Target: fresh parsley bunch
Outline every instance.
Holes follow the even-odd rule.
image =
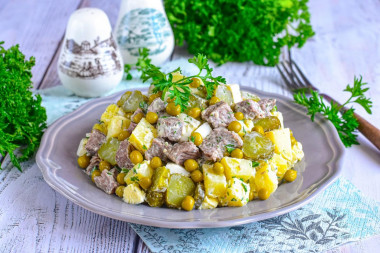
[[[253,0],[164,0],[167,15],[173,29],[177,45],[182,46],[186,40],[188,51],[192,54],[202,53],[215,62],[221,64],[230,61],[236,61],[240,62],[251,61],[259,65],[275,66],[278,62],[281,50],[284,46],[295,46],[302,47],[308,38],[314,35],[310,22],[310,15],[307,5],[308,0],[268,0],[262,1]]]
[[[140,79],[144,82],[151,80],[151,84],[155,86],[153,92],[155,93],[162,92],[162,98],[163,100],[168,92],[170,99],[174,99],[175,104],[181,106],[182,111],[187,108],[191,93],[191,91],[188,85],[193,82],[192,78],[200,78],[204,83],[207,93],[207,99],[211,98],[216,87],[221,83],[226,83],[226,79],[220,76],[216,77],[212,76],[213,69],[209,66],[207,57],[201,54],[199,54],[188,60],[191,63],[198,67],[199,71],[196,75],[185,77],[177,81],[173,82],[173,72],[181,72],[181,68],[178,68],[168,73],[161,72],[160,68],[150,63],[149,54],[149,49],[141,48],[139,51],[139,57],[135,68],[141,73]],[[124,69],[128,80],[130,80],[132,77],[129,71],[132,69],[133,65],[126,65]]]
[[[362,82],[362,77],[358,78],[354,77],[354,83],[352,87],[349,84],[344,91],[350,92],[351,94],[350,98],[344,103],[340,105],[331,101],[330,105],[326,105],[323,101],[323,97],[316,91],[310,90],[311,96],[308,98],[303,90],[294,94],[294,98],[295,102],[306,107],[308,111],[308,115],[311,115],[311,120],[314,121],[315,113],[321,113],[326,118],[332,122],[338,133],[343,144],[348,147],[359,144],[357,141],[357,129],[359,124],[354,115],[354,108],[352,107],[346,110],[342,109],[349,104],[356,103],[360,105],[365,109],[367,113],[371,114],[372,101],[368,98],[366,98],[364,93],[370,89],[362,87],[368,83]]]
[[[1,45],[5,42],[0,42],[0,128],[0,153],[3,157],[8,153],[13,164],[21,171],[21,167],[19,162],[27,159],[32,156],[35,150],[39,145],[43,132],[46,127],[46,110],[41,105],[41,98],[39,95],[33,96],[31,91],[32,85],[32,76],[31,69],[35,64],[35,60],[33,56],[29,60],[25,60],[25,56],[20,51],[18,45],[12,47],[7,50]],[[17,156],[14,152],[21,147],[21,155]]]

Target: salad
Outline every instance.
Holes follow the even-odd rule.
[[[159,91],[152,84],[147,95],[138,90],[125,92],[115,104],[110,104],[90,132],[80,142],[77,153],[79,165],[95,184],[99,188],[108,194],[115,194],[125,202],[131,204],[140,204],[145,203],[153,207],[165,207],[187,210],[243,206],[255,199],[266,200],[273,194],[281,183],[295,181],[298,172],[291,168],[304,157],[301,143],[294,138],[292,131],[283,125],[283,115],[277,109],[275,99],[260,98],[254,94],[242,91],[237,84],[219,84],[214,87],[211,99],[207,99],[207,88],[202,78],[194,77],[185,85],[191,92],[186,107],[182,107],[170,93]],[[170,73],[172,82],[185,79],[179,71]]]

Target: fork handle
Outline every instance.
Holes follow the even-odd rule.
[[[356,113],[354,113],[354,115],[358,121],[359,125],[358,129],[370,142],[376,146],[379,151],[380,149],[380,130],[373,125],[362,117]],[[321,94],[329,103],[332,101],[337,104],[340,105],[340,103],[335,100],[328,95],[326,94]],[[348,110],[349,109],[345,107],[341,108],[344,110]]]

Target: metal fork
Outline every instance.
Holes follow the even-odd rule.
[[[294,92],[302,90],[306,93],[310,93],[310,90],[317,91],[319,92],[319,89],[312,84],[306,77],[295,62],[291,58],[291,54],[289,49],[288,51],[288,59],[281,62],[276,66],[283,80],[288,88]],[[355,113],[354,114],[359,124],[358,130],[371,142],[380,150],[380,130],[359,115]],[[339,105],[341,104],[328,95],[323,93],[318,93],[330,103],[331,102],[335,103]],[[343,107],[342,110],[347,110],[348,108]]]

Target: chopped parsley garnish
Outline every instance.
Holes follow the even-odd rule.
[[[237,201],[237,199],[236,198],[232,198],[231,201]]]
[[[254,168],[260,165],[260,163],[256,161],[252,161],[251,166]]]
[[[129,179],[133,182],[139,182],[139,180],[138,176],[134,176]]]
[[[146,150],[147,150],[147,147],[144,145],[143,144],[143,149]]]
[[[226,145],[225,145],[227,152],[230,153],[235,149],[235,146],[232,144],[228,144]]]
[[[241,184],[244,189],[245,192],[247,192],[247,188],[245,184],[243,183]]]

